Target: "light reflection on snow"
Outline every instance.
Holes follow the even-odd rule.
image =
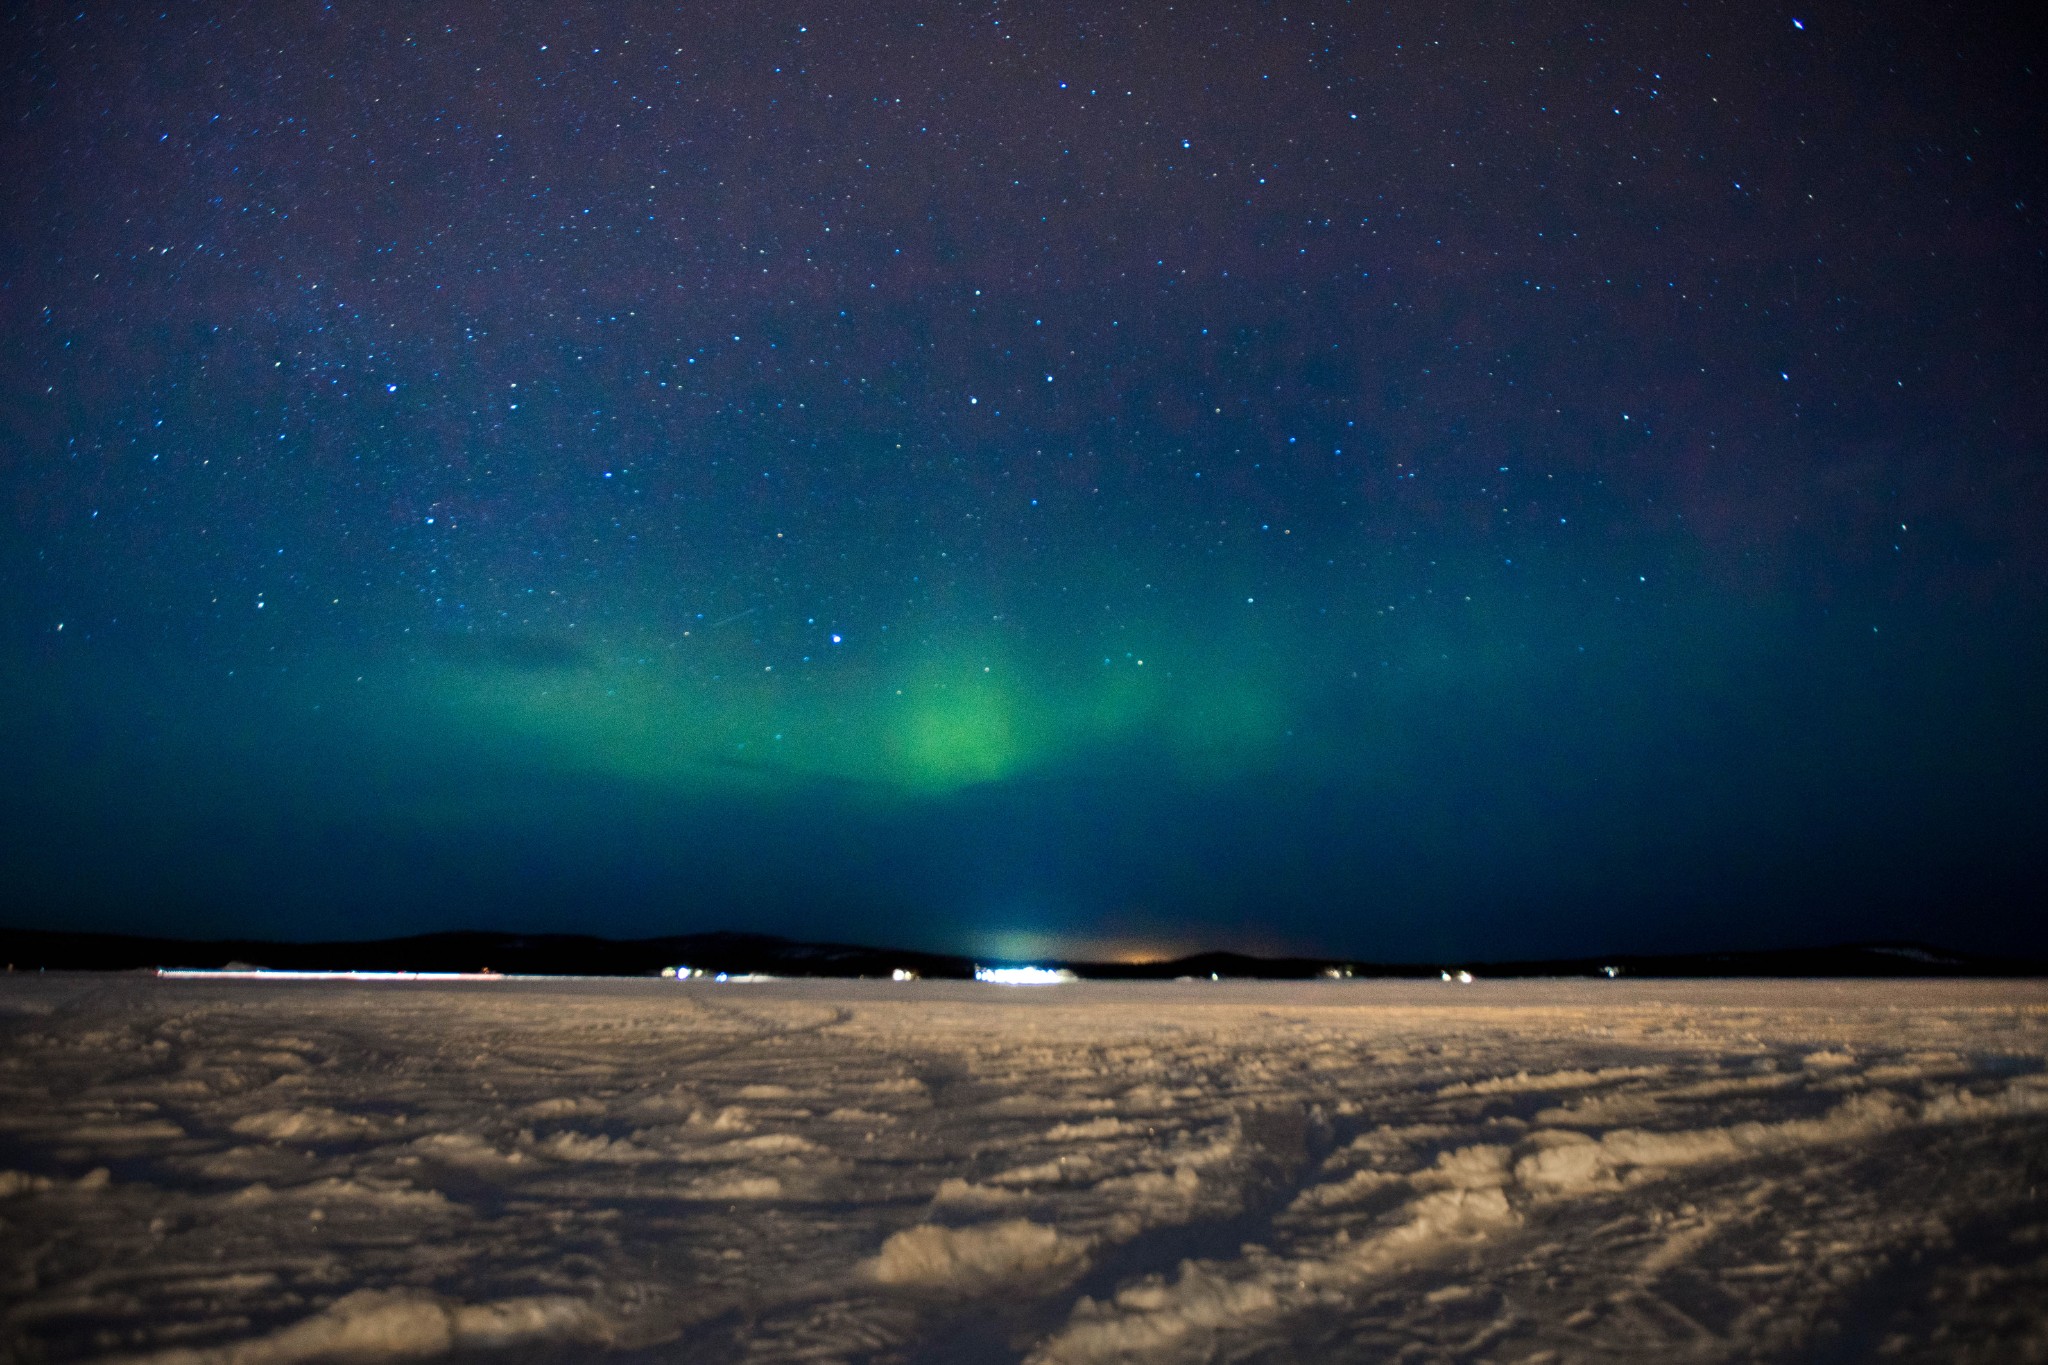
[[[530,980],[546,980],[555,978],[509,975],[490,971],[465,972],[408,971],[404,970],[315,970],[248,968],[157,968],[155,976],[168,979],[244,980],[280,981],[427,982]]]

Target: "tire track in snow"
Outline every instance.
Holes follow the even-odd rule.
[[[1983,1098],[1955,1091],[1914,1106],[1883,1090],[1850,1098],[1821,1118],[1669,1132],[1615,1131],[1598,1140],[1540,1129],[1515,1148],[1484,1144],[1441,1153],[1437,1165],[1409,1176],[1410,1185],[1422,1191],[1371,1237],[1307,1255],[1242,1257],[1230,1262],[1187,1263],[1176,1282],[1126,1287],[1110,1305],[1080,1304],[1072,1322],[1028,1355],[1029,1365],[1098,1365],[1102,1362],[1165,1361],[1206,1358],[1215,1339],[1264,1331],[1296,1314],[1353,1296],[1378,1281],[1519,1230],[1529,1214],[1690,1169],[1778,1156],[1817,1146],[1854,1144],[1920,1126],[2048,1113],[2048,1089],[2029,1076]],[[1638,1286],[1644,1301],[1671,1315],[1684,1313]]]

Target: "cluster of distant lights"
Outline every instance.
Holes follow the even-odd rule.
[[[326,970],[247,968],[156,968],[156,977],[169,979],[378,982],[440,982],[530,980],[558,980],[563,978],[538,974],[510,974],[491,971],[453,972],[387,970]],[[1078,982],[1081,978],[1070,969],[1035,966],[975,967],[972,979],[979,983],[1006,986],[1051,986]],[[719,984],[773,982],[791,978],[762,973],[710,971],[686,965],[663,968],[659,977],[679,981],[706,981]],[[1443,983],[1470,985],[1477,979],[1470,970],[1444,970],[1439,975]],[[898,983],[920,980],[919,972],[897,967],[889,978]],[[1322,974],[1329,979],[1352,980],[1351,969],[1332,967]],[[1614,979],[1622,975],[1622,967],[1609,965],[1600,969],[1605,978]],[[1212,973],[1207,979],[1218,982],[1222,977]]]
[[[437,982],[559,979],[545,976],[500,973],[487,970],[468,972],[238,968],[156,968],[156,976],[169,979],[378,982]],[[1066,984],[1080,979],[1067,968],[1025,967],[975,967],[974,980],[988,984],[1027,986]],[[789,979],[769,974],[713,971],[683,965],[663,968],[660,977],[680,981],[701,980],[716,983],[756,983]],[[891,972],[891,981],[904,982],[919,980],[919,972],[899,967]]]
[[[1070,983],[1079,979],[1072,971],[1061,968],[1048,968],[1032,966],[1008,967],[984,967],[976,966],[973,979],[981,983],[1014,986],[1040,986]]]

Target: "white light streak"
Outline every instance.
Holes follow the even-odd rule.
[[[1080,979],[1072,972],[1064,968],[1022,967],[994,968],[978,966],[975,970],[975,981],[991,984],[1015,986],[1039,986],[1069,983]]]
[[[505,974],[490,971],[459,972],[346,970],[231,969],[157,968],[156,976],[169,979],[338,981],[376,982],[500,981],[510,979],[556,979],[540,977],[509,977]]]

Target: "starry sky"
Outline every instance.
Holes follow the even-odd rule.
[[[639,935],[730,928],[981,953],[1137,956],[1215,947],[1414,959],[1749,947],[1903,936],[1986,950],[2048,952],[2048,403],[2043,42],[1995,6],[1472,3],[932,3],[532,4],[39,0],[6,11],[0,308],[0,919],[26,926],[310,938],[476,927]]]

